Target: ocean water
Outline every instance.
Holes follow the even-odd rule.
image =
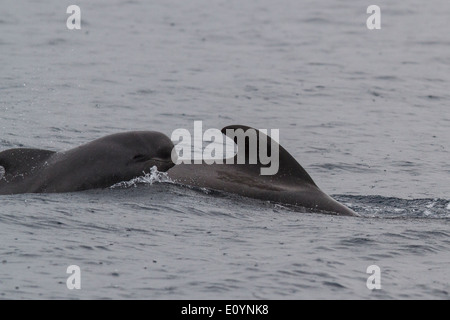
[[[202,120],[205,129],[237,124],[280,130],[280,142],[302,165],[322,189],[361,214],[361,218],[341,217],[296,212],[281,205],[237,197],[215,191],[178,186],[160,176],[150,176],[127,186],[69,194],[0,196],[0,299],[205,299],[353,299],[450,299],[450,156],[448,139],[450,135],[450,48],[448,19],[450,6],[445,0],[396,2],[378,1],[381,11],[381,30],[367,30],[367,4],[356,1],[233,0],[97,1],[76,1],[81,10],[81,30],[66,29],[66,8],[73,2],[52,0],[40,5],[31,1],[2,0],[0,14],[0,151],[21,146],[63,151],[112,133],[135,130],[158,130],[170,136],[177,127],[193,131],[193,121]],[[68,290],[66,269],[73,264],[81,268],[81,290]],[[381,290],[369,290],[366,285],[369,265],[381,267]]]

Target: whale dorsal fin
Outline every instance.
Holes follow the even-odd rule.
[[[18,149],[12,149],[4,151],[0,153],[0,164],[5,170],[5,176],[9,176],[14,177],[18,175],[25,174],[29,173],[35,168],[39,166],[55,153],[54,151],[35,149],[27,149],[22,148]]]
[[[285,180],[291,180],[294,182],[305,182],[310,184],[316,186],[315,182],[302,166],[297,162],[293,156],[288,153],[285,149],[270,137],[256,129],[247,126],[239,125],[231,125],[225,127],[221,130],[223,134],[234,140],[237,144],[237,138],[227,129],[235,130],[242,129],[245,133],[249,129],[253,130],[257,133],[258,149],[259,153],[259,145],[261,137],[266,138],[268,154],[271,154],[271,148],[272,144],[278,146],[279,154],[279,166],[278,171],[273,178]],[[248,164],[246,169],[258,170],[254,172],[256,175],[261,167],[269,167],[266,165],[262,164],[258,158],[257,164]],[[235,162],[241,153],[245,152],[246,163],[249,163],[249,147],[247,142],[245,150],[239,150],[235,157]]]

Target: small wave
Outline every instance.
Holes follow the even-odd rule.
[[[67,41],[66,39],[62,38],[54,38],[56,39],[52,39],[46,42],[46,44],[51,46],[55,46],[66,43]]]
[[[126,181],[118,183],[110,187],[110,189],[123,188],[127,188],[136,187],[141,184],[147,184],[152,185],[153,183],[168,182],[173,183],[173,181],[171,180],[166,172],[160,172],[158,171],[156,166],[154,166],[150,169],[150,173],[147,173],[143,172],[144,175],[133,179],[129,181]]]
[[[354,210],[366,217],[385,218],[442,218],[446,219],[450,218],[450,204],[448,200],[444,199],[404,199],[391,197],[373,196],[352,196],[336,195],[335,198],[340,201],[346,204]]]
[[[320,164],[312,165],[311,167],[322,169],[328,171],[336,171],[336,170],[352,172],[359,173],[366,173],[369,171],[373,171],[375,173],[376,169],[370,167],[369,165],[361,163],[352,164],[340,163],[323,163],[325,164]]]
[[[435,95],[429,94],[431,95],[423,96],[422,97],[429,100],[438,100],[436,101],[442,100],[442,97]]]

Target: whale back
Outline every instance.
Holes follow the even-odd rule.
[[[234,141],[238,148],[237,154],[235,154],[232,163],[225,162],[208,164],[204,161],[200,164],[181,163],[168,171],[169,177],[179,184],[228,192],[246,197],[260,199],[297,207],[309,209],[314,212],[320,212],[339,215],[358,216],[355,212],[336,201],[319,189],[311,177],[292,155],[287,151],[274,139],[268,137],[265,133],[247,126],[239,125],[233,125],[222,128],[222,133]],[[262,174],[262,169],[269,168],[273,165],[271,161],[278,161],[278,170],[270,174]],[[269,164],[266,159],[261,162],[261,155],[270,159]],[[257,144],[257,148],[249,143],[252,139]],[[241,163],[244,158],[246,163]],[[245,138],[245,144],[241,143]]]

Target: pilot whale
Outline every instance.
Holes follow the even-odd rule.
[[[273,175],[261,175],[261,167],[268,167],[259,161],[249,161],[249,148],[238,149],[233,161],[221,161],[224,163],[206,163],[204,159],[200,164],[181,163],[168,170],[168,175],[174,182],[184,185],[212,189],[268,201],[305,208],[311,211],[346,216],[359,216],[354,211],[335,200],[321,190],[305,170],[282,146],[260,131],[247,126],[237,125],[223,127],[222,132],[237,143],[237,137],[229,133],[241,129],[245,132],[250,129],[257,131],[258,142],[262,137],[267,143],[267,151],[275,144],[278,148],[279,164],[278,172]],[[242,159],[244,156],[247,162],[239,164],[238,159]]]
[[[59,193],[79,191],[100,188],[106,188],[123,181],[127,181],[140,176],[155,165],[160,172],[165,172],[174,165],[171,159],[171,153],[174,146],[171,140],[164,134],[153,131],[134,131],[109,135],[73,149],[62,152],[34,149],[12,149],[0,152],[0,180],[0,195],[5,195],[25,193]]]

